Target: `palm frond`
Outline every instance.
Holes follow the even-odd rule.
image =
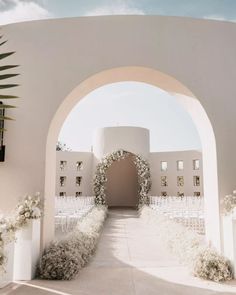
[[[13,119],[12,118],[0,115],[0,121],[3,120],[15,120]]]
[[[5,75],[0,75],[0,80],[2,80],[14,77],[20,75],[18,74],[3,74]]]
[[[0,42],[0,46],[4,45],[7,41],[8,40],[4,41],[1,43]]]
[[[1,86],[0,84],[0,89],[12,88],[13,87],[19,86],[19,84],[2,84]]]
[[[0,66],[0,71],[2,71],[14,68],[20,66],[18,65],[6,65],[4,66]]]
[[[9,105],[1,104],[0,105],[0,109],[7,109],[12,108],[16,108],[16,106]]]
[[[7,99],[14,99],[18,98],[18,96],[12,95],[0,95],[0,100]]]
[[[17,107],[12,105],[6,104],[4,104],[3,101],[9,99],[14,99],[18,98],[18,96],[12,95],[6,94],[8,95],[1,94],[0,97],[0,133],[1,137],[0,144],[0,149],[2,148],[3,144],[3,135],[6,130],[4,127],[4,121],[7,120],[15,120],[5,115],[6,110],[15,108]],[[0,81],[2,80],[9,79],[15,77],[19,75],[18,73],[8,73],[6,74],[1,74],[0,77]],[[15,65],[7,64],[5,65],[1,65],[0,68],[0,72],[3,71],[12,69],[18,67],[18,65]],[[11,84],[6,83],[8,84],[0,84],[0,90],[5,89],[11,88],[19,86],[19,84],[9,83]],[[9,51],[11,52],[0,53],[0,61],[14,54],[15,52],[13,51]],[[0,47],[4,45],[7,41],[7,40],[2,39],[3,35],[0,35]],[[4,154],[1,160],[2,161],[4,161]]]
[[[6,52],[8,53],[4,53],[0,54],[0,60],[5,58],[15,53],[16,52]]]

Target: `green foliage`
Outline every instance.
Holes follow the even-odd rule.
[[[13,99],[19,98],[17,97],[18,96],[1,93],[0,96],[0,148],[3,144],[3,132],[7,130],[4,127],[4,121],[7,120],[13,120],[12,118],[5,116],[5,110],[8,109],[15,108],[15,106],[8,104],[7,104],[3,101]],[[8,64],[4,65],[0,65],[0,81],[7,80],[5,79],[10,79],[19,75],[18,73],[3,73],[1,72],[5,71],[18,67],[18,65],[15,65]],[[5,89],[13,88],[18,86],[18,84],[8,83],[3,83],[5,84],[0,84],[0,90]],[[15,53],[14,51],[10,51],[12,52],[8,52],[0,53],[0,61],[1,63],[4,59],[7,58]],[[6,44],[7,40],[0,42],[0,47]],[[0,36],[1,40],[3,36]]]
[[[56,151],[71,151],[71,148],[69,147],[64,143],[60,141],[58,141],[56,145]]]

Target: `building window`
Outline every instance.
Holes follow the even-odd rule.
[[[60,186],[62,187],[66,185],[66,176],[60,176]]]
[[[161,194],[161,196],[166,197],[167,196],[167,192],[166,191],[162,191]]]
[[[62,197],[66,196],[66,192],[59,192],[59,196]]]
[[[168,184],[167,180],[167,176],[161,176],[161,186],[167,186]]]
[[[200,186],[200,176],[193,176],[193,182],[194,186]]]
[[[184,197],[184,193],[182,192],[177,192],[177,196],[180,197]]]
[[[177,176],[177,186],[179,186],[183,187],[184,185],[184,177],[182,176]]]
[[[77,171],[79,171],[83,169],[83,162],[81,161],[77,161],[76,163],[76,167]]]
[[[184,169],[184,162],[182,160],[178,160],[177,163],[177,170],[180,171]]]
[[[193,161],[193,169],[195,170],[199,170],[200,168],[200,160],[196,159],[194,160]]]
[[[60,170],[64,170],[65,169],[67,165],[67,161],[60,161]]]
[[[197,191],[198,192],[194,192],[194,196],[200,197],[201,195],[201,193]]]
[[[161,171],[167,171],[167,162],[165,161],[161,161]]]
[[[82,196],[82,192],[80,191],[78,192],[76,192],[75,197],[77,197]]]
[[[82,181],[82,176],[77,176],[76,179],[76,186],[80,186]]]

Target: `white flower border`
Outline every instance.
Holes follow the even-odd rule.
[[[39,262],[38,269],[38,274],[41,279],[58,280],[69,280],[73,279],[89,260],[95,250],[102,226],[106,218],[107,212],[107,206],[94,206],[90,212],[79,221],[75,229],[62,240],[54,242],[45,250]]]
[[[33,196],[27,195],[19,202],[15,210],[12,215],[6,218],[0,219],[0,275],[2,275],[6,272],[5,268],[7,261],[7,257],[5,254],[5,246],[11,242],[15,240],[15,233],[23,227],[27,226],[30,220],[37,219],[41,218],[42,214],[42,204],[39,193],[37,193]]]
[[[236,190],[234,190],[232,194],[228,195],[225,196],[222,202],[223,207],[223,211],[225,215],[227,215],[232,214],[236,207]]]
[[[134,163],[137,169],[138,176],[139,192],[139,206],[145,205],[149,205],[149,199],[148,194],[151,188],[151,180],[150,167],[148,162],[139,155],[136,155],[121,149],[120,149],[103,158],[97,166],[93,183],[94,187],[95,199],[95,203],[101,205],[106,205],[106,181],[107,183],[106,173],[107,169],[116,161],[119,161],[126,158],[127,156],[132,155]]]
[[[147,206],[143,206],[140,210],[140,217],[151,223],[157,229],[156,233],[161,241],[164,243],[179,260],[183,264],[189,267],[194,276],[217,282],[231,280],[233,277],[233,270],[230,262],[225,257],[221,255],[213,248],[205,245],[203,238],[195,232],[190,230],[178,223],[161,214]]]

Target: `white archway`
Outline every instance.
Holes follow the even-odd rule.
[[[193,119],[201,139],[203,156],[204,186],[206,220],[206,238],[219,250],[221,249],[220,228],[219,202],[217,169],[216,146],[215,138],[213,129],[209,119],[203,107],[191,91],[183,84],[174,78],[161,72],[150,68],[130,66],[131,67],[122,67],[106,70],[89,77],[81,83],[67,96],[59,107],[52,120],[50,126],[48,133],[46,147],[46,160],[45,183],[45,211],[43,229],[43,245],[47,244],[54,237],[54,202],[55,190],[56,168],[55,169],[56,153],[55,148],[60,130],[66,118],[75,105],[84,97],[89,93],[97,88],[111,83],[129,81],[141,82],[155,86],[175,96],[178,101],[183,106]]]

